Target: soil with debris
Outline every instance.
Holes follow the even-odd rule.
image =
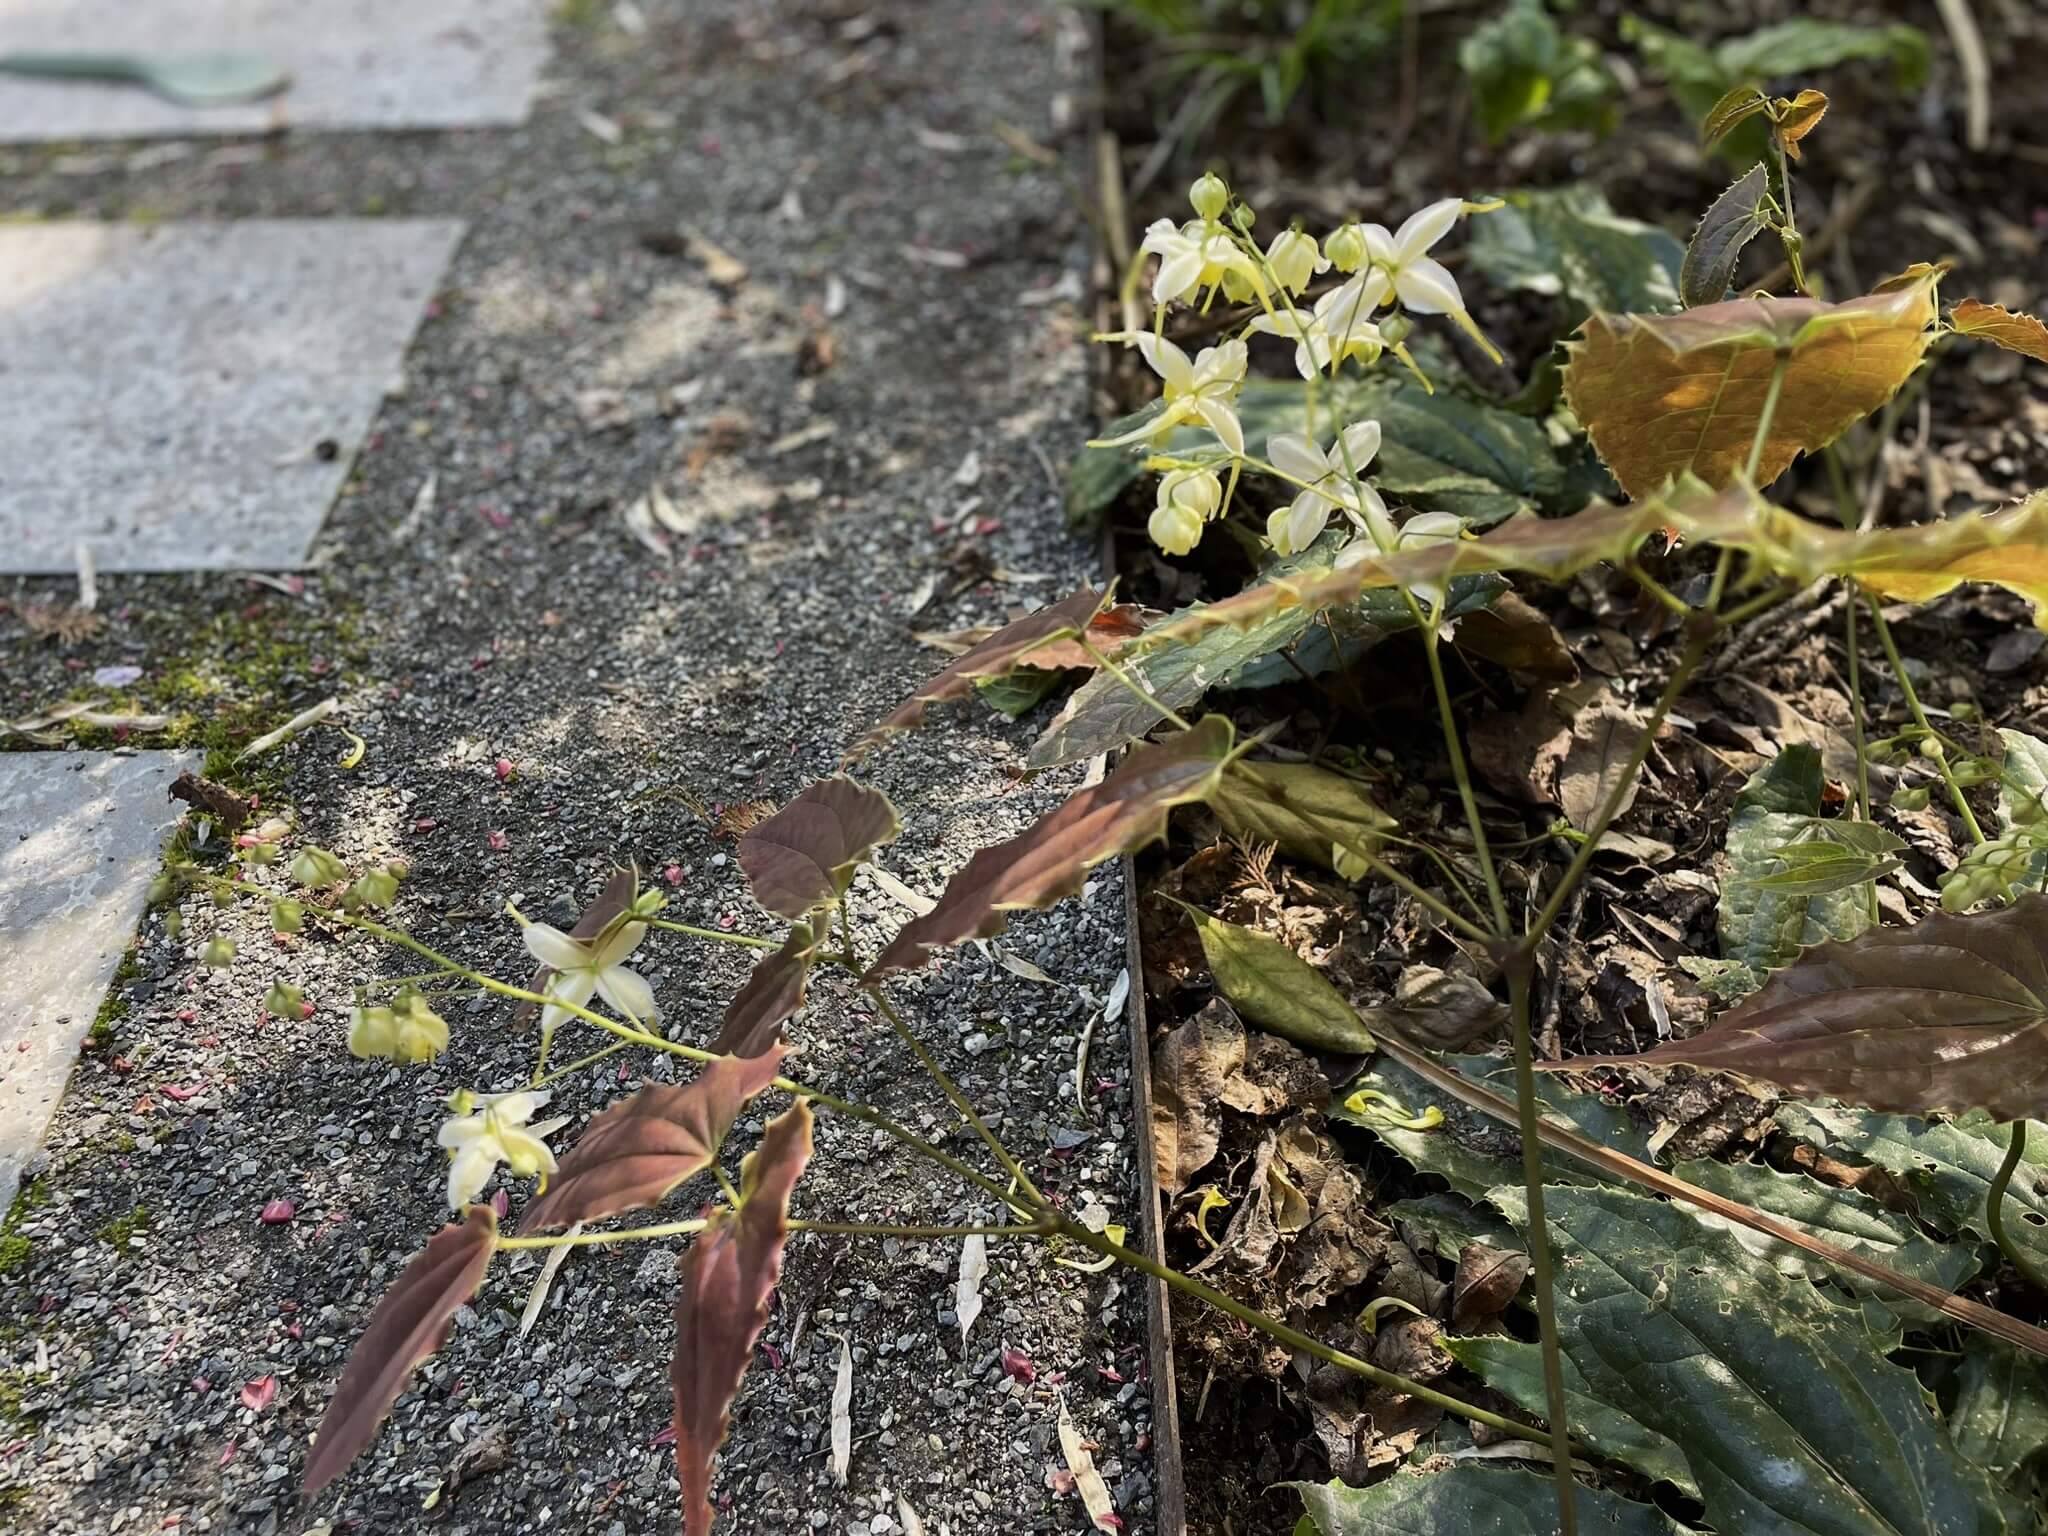
[[[1990,48],[1997,125],[1986,153],[1966,150],[1955,58],[1931,10],[1838,1],[1741,0],[1705,9],[1673,0],[1600,0],[1552,13],[1567,32],[1596,39],[1623,82],[1622,127],[1610,136],[1527,131],[1489,148],[1473,119],[1457,45],[1499,6],[1410,7],[1414,28],[1372,68],[1373,91],[1306,89],[1279,124],[1268,123],[1255,87],[1200,136],[1167,146],[1196,116],[1145,31],[1112,17],[1105,52],[1109,121],[1120,137],[1132,228],[1187,216],[1187,182],[1214,167],[1256,211],[1261,235],[1298,220],[1313,233],[1359,217],[1390,224],[1435,198],[1587,183],[1618,212],[1685,236],[1730,177],[1620,32],[1631,15],[1705,43],[1797,17],[1920,25],[1933,45],[1932,79],[1902,96],[1881,66],[1846,66],[1825,77],[1834,105],[1797,171],[1802,219],[1832,294],[1856,294],[1915,260],[1955,262],[1942,292],[2039,310],[2048,230],[2048,165],[2032,128],[2048,107],[2048,25],[2022,5],[1976,6]],[[1440,1372],[1443,1356],[1358,1329],[1361,1308],[1387,1294],[1447,1320],[1458,1254],[1437,1254],[1378,1214],[1432,1185],[1365,1133],[1323,1119],[1332,1088],[1357,1066],[1266,1043],[1267,1058],[1217,1050],[1214,987],[1192,929],[1161,892],[1288,941],[1361,1007],[1386,1005],[1421,966],[1490,984],[1493,969],[1396,892],[1234,844],[1200,811],[1180,813],[1171,845],[1139,864],[1155,1068],[1168,1092],[1201,1037],[1217,1155],[1168,1208],[1169,1259],[1381,1365]],[[1833,785],[1855,778],[1840,590],[1770,612],[1727,638],[1677,705],[1633,804],[1560,926],[1535,994],[1540,1044],[1552,1054],[1635,1051],[1703,1025],[1713,1004],[1676,962],[1715,951],[1717,862],[1735,789],[1785,743],[1819,745]],[[1193,1531],[1286,1536],[1301,1512],[1286,1479],[1371,1481],[1430,1438],[1431,1419],[1341,1394],[1253,1336],[1176,1307],[1177,1372]],[[1400,638],[1315,681],[1211,697],[1245,731],[1366,780],[1408,833],[1452,850],[1467,844],[1419,650]],[[1890,522],[1959,513],[2048,486],[2048,372],[1990,347],[1954,348],[1877,460]],[[1573,847],[1546,834],[1605,749],[1544,703],[1550,692],[1466,652],[1449,664],[1489,827],[1513,893],[1557,872]],[[1974,742],[1999,725],[2040,732],[2048,715],[2042,636],[2018,598],[1980,586],[1890,617],[1921,697],[1943,724]],[[1561,636],[1572,680],[1554,691],[1589,719],[1648,708],[1680,648],[1668,613],[1607,572],[1556,588],[1517,578],[1533,618]],[[1603,1077],[1674,1157],[1773,1157],[1769,1103],[1681,1069],[1652,1091],[1647,1078]],[[1508,354],[1497,366],[1459,335],[1444,340],[1483,398],[1514,396],[1563,330],[1564,305],[1466,276],[1456,238],[1447,244],[1479,324]],[[1237,590],[1250,570],[1241,550],[1212,537],[1189,559],[1166,561],[1146,538],[1150,477],[1112,511],[1128,596],[1167,610]],[[1885,825],[1909,843],[1903,871],[1881,888],[1888,923],[1925,910],[1966,839],[1938,797],[1929,810],[1885,812]],[[1862,687],[1876,730],[1906,724],[1904,702],[1866,628]],[[1274,1173],[1313,1211],[1321,1253],[1257,1217]],[[1157,386],[1130,355],[1104,355],[1106,416],[1136,409]],[[1835,504],[1821,463],[1809,461],[1780,480],[1774,498],[1832,522]],[[1230,318],[1177,312],[1167,325],[1189,348],[1210,343]],[[1701,562],[1682,553],[1655,569],[1674,591],[1704,590]],[[1253,372],[1291,379],[1286,342],[1253,342]],[[1742,269],[1744,283],[1788,288],[1761,240]],[[1333,1191],[1324,1181],[1321,1137],[1345,1152],[1353,1182]],[[1198,1187],[1213,1184],[1230,1205],[1202,1224]],[[2009,1290],[1998,1303],[2032,1317],[2031,1299]]]
[[[472,226],[319,549],[302,578],[102,578],[99,623],[69,614],[69,583],[21,579],[3,593],[8,718],[82,691],[98,668],[140,666],[121,702],[172,711],[213,767],[346,858],[409,861],[397,919],[461,961],[516,982],[529,966],[504,904],[561,923],[629,856],[670,894],[673,919],[764,932],[718,822],[725,809],[791,796],[941,660],[911,633],[992,622],[1071,592],[1095,562],[1061,527],[1056,473],[1090,426],[1077,303],[1085,225],[1072,201],[1082,34],[1069,16],[967,0],[783,3],[564,4],[550,92],[518,131],[12,152],[0,160],[7,204],[46,217],[458,214]],[[0,1315],[0,1527],[25,1531],[663,1531],[678,1526],[667,1385],[675,1249],[582,1250],[567,1262],[530,1337],[516,1326],[538,1257],[503,1262],[357,1467],[314,1501],[295,1491],[308,1440],[369,1308],[446,1214],[436,1130],[446,1093],[522,1082],[533,1046],[483,994],[450,1000],[453,1049],[429,1067],[365,1065],[342,1048],[351,983],[416,967],[358,935],[273,939],[264,913],[186,901],[181,938],[149,917],[12,1221]],[[952,1307],[959,1244],[798,1235],[717,1475],[723,1530],[895,1532],[901,1495],[933,1532],[1083,1530],[1054,1427],[1066,1399],[1132,1532],[1151,1529],[1150,1418],[1139,1288],[1027,1244],[991,1243],[985,1310],[963,1346]],[[1057,911],[1020,917],[1000,943],[1050,984],[971,947],[896,989],[926,1038],[1050,1193],[1133,1224],[1129,1065],[1119,1027],[1083,1031],[1125,963],[1121,883],[1112,865]],[[888,746],[861,769],[905,814],[887,869],[927,896],[977,848],[1018,831],[1079,777],[1016,778],[1032,729],[977,711]],[[795,1026],[791,1074],[880,1108],[970,1158],[972,1139],[857,995],[824,980]],[[944,1224],[997,1218],[949,1176],[825,1115],[798,1216]],[[746,973],[747,951],[678,937],[640,953],[673,1038],[703,1043]],[[337,767],[340,738],[320,731],[236,769],[239,744],[331,692],[368,748],[360,768]],[[677,1064],[622,1055],[560,1085],[551,1109],[583,1119]],[[851,1484],[835,1488],[827,1468],[828,1405],[842,1337],[855,1358]],[[908,912],[865,876],[852,895],[855,937],[869,954]],[[264,1017],[271,982],[295,982],[317,1006],[303,1023]],[[202,971],[196,952],[216,932],[241,945],[233,971]],[[734,1136],[733,1161],[776,1106],[771,1096]]]

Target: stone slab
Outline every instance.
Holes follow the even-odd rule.
[[[190,758],[179,753],[14,752],[0,754],[0,1212],[11,1206],[23,1167],[39,1144],[125,948],[135,934],[149,884],[160,868],[162,844],[181,809],[167,798],[168,786]]]
[[[0,76],[0,143],[266,132],[282,128],[387,129],[506,125],[526,119],[548,52],[546,0],[0,0],[0,49],[12,51],[126,52],[160,56],[211,51],[253,52],[291,73],[288,89],[263,101],[202,108],[179,105],[138,87]]]
[[[78,222],[0,226],[0,472],[0,573],[62,573],[76,569],[76,545],[84,539],[103,572],[290,568],[302,565],[384,394],[400,377],[405,350],[463,232],[456,220],[205,220],[148,227]]]

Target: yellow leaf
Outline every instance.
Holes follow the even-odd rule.
[[[1801,158],[1799,142],[1818,126],[1829,106],[1828,98],[1819,90],[1807,89],[1800,92],[1785,108],[1777,120],[1777,133],[1789,156],[1795,161]]]
[[[1950,324],[1957,333],[1983,340],[2044,362],[2048,362],[2048,325],[2030,313],[2009,311],[2003,306],[1988,304],[1969,297],[1959,302],[1950,313]]]
[[[1935,315],[1933,273],[1891,290],[1832,305],[1815,299],[1754,298],[1701,306],[1676,315],[1593,315],[1573,342],[1563,378],[1567,399],[1608,466],[1631,497],[1649,496],[1675,477],[1692,474],[1714,487],[1726,486],[1742,471],[1781,355],[1788,366],[1758,465],[1758,485],[1768,485],[1802,452],[1819,449],[1889,399],[1916,369],[1932,337],[1928,328]]]

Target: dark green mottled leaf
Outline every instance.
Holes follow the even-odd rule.
[[[2006,1344],[1974,1335],[1966,1341],[1958,1370],[1955,1406],[1949,1418],[1950,1432],[1960,1454],[2002,1479],[2048,1460],[2048,1362]]]
[[[1678,271],[1684,250],[1675,238],[1659,227],[1616,215],[1599,189],[1585,185],[1508,193],[1505,207],[1471,222],[1470,259],[1472,266],[1496,286],[1567,297],[1584,310],[1625,311],[1671,310],[1679,307]]]
[[[1769,175],[1760,163],[1721,193],[1703,215],[1686,248],[1679,281],[1680,296],[1688,307],[1718,303],[1727,296],[1741,252],[1754,237],[1768,227]]]

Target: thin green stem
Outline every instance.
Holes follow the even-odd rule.
[[[1576,1526],[1575,1503],[1576,1486],[1571,1473],[1571,1442],[1554,1298],[1554,1263],[1544,1207],[1544,1175],[1539,1104],[1535,1093],[1532,1018],[1533,947],[1520,950],[1508,967],[1518,1116],[1528,1214],[1526,1228],[1538,1314],[1550,1439],[1556,1484],[1561,1536],[1572,1536]]]
[[[779,947],[781,941],[749,935],[713,930],[659,918],[636,919],[651,928],[755,948],[772,949]]]
[[[1873,627],[1914,722],[1937,749],[1933,756],[1933,761],[1947,789],[1952,802],[1973,843],[1982,845],[1986,838],[1948,761],[1945,748],[1941,748],[1940,735],[1930,724],[1908,675],[1895,641],[1881,611],[1881,604],[1867,593],[1860,593],[1868,605]]]
[[[1756,486],[1756,478],[1761,462],[1763,452],[1779,401],[1790,360],[1790,352],[1783,352],[1777,357],[1744,471],[1744,480],[1754,488],[1762,489]]]
[[[1426,621],[1413,594],[1405,586],[1401,588],[1422,629],[1423,645],[1438,708],[1441,731],[1473,843],[1473,851],[1485,884],[1496,932],[1504,938],[1512,931],[1505,894],[1492,857],[1453,708],[1439,652],[1439,635],[1433,617]]]
[[[1119,684],[1154,710],[1165,720],[1184,730],[1192,729],[1189,721],[1167,705],[1117,663],[1101,651],[1083,635],[1078,638],[1078,644],[1100,669],[1112,676]]]
[[[1856,585],[1852,580],[1847,583],[1848,601],[1846,605],[1845,640],[1857,774],[1856,795],[1857,820],[1867,823],[1872,820],[1868,764],[1868,746],[1861,678],[1859,616],[1860,602]],[[1869,883],[1867,897],[1869,917],[1874,927],[1881,919],[1877,887],[1874,881]]]
[[[535,1249],[597,1246],[693,1234],[703,1231],[708,1224],[704,1217],[635,1228],[606,1231],[525,1236],[498,1236],[493,1245],[497,1250],[512,1251]]]
[[[2009,1185],[2025,1149],[2027,1121],[2021,1119],[2011,1122],[2008,1149],[1987,1190],[1987,1225],[1994,1242],[2026,1283],[2039,1294],[2048,1295],[2048,1287],[2039,1271],[2012,1244],[2004,1224],[2003,1207]]]
[[[932,1056],[887,997],[878,981],[865,988],[898,1036],[913,1053],[955,1108],[968,1122],[1031,1205],[1044,1206],[1043,1198],[1017,1159],[1011,1154],[960,1089]]]
[[[532,1080],[528,1086],[535,1088],[543,1087],[584,1068],[595,1064],[619,1052],[630,1048],[638,1042],[622,1039]]]

